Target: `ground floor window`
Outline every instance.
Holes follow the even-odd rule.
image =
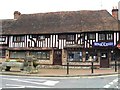
[[[71,61],[82,61],[82,52],[80,51],[69,51],[68,54],[68,60]]]
[[[89,61],[89,58],[92,57],[93,61],[98,61],[98,56],[96,51],[86,51],[85,60],[88,61]]]
[[[0,50],[0,58],[5,58],[5,55],[6,51],[4,50]]]
[[[50,51],[32,51],[31,50],[30,55],[34,55],[35,57],[41,60],[49,60],[50,58]]]
[[[10,51],[10,58],[14,58],[18,59],[19,58],[25,58],[26,54],[26,52],[24,51]]]

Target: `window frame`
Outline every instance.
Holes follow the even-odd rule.
[[[89,33],[88,35],[88,39],[93,40],[97,39],[96,38],[96,33]],[[94,35],[94,36],[93,37],[93,35]],[[91,36],[92,36],[92,37],[91,38]]]
[[[0,58],[5,58],[6,56],[6,50],[0,50]]]
[[[38,42],[39,41],[45,40],[45,35],[38,35],[37,38]]]
[[[62,35],[61,33],[59,36],[58,34],[58,39],[66,39],[67,36],[64,34]]]
[[[113,33],[109,33],[105,32],[106,33],[99,33],[99,41],[111,41],[115,38],[114,37]],[[100,39],[103,38],[103,34],[104,35],[104,39]],[[102,36],[100,36],[101,34]]]
[[[113,34],[111,33],[107,33],[106,35],[106,39],[107,41],[110,40],[110,41],[113,40]]]
[[[10,59],[24,59],[26,56],[26,52],[24,51],[10,51]],[[22,52],[24,55],[23,57],[19,56],[20,53],[20,56]]]
[[[25,36],[13,36],[13,42],[25,42]]]
[[[0,42],[5,42],[6,41],[6,37],[4,36],[0,36]]]
[[[66,41],[75,41],[75,34],[68,34],[66,37]]]
[[[32,51],[31,50],[30,55],[34,55],[34,56],[38,58],[36,59],[43,60],[50,60],[50,51]]]
[[[106,39],[106,33],[99,33],[99,41],[105,41]],[[103,39],[103,37],[104,37],[104,38]]]
[[[68,51],[68,58],[69,62],[82,62],[83,55],[82,51]],[[80,55],[80,53],[81,53],[81,54]],[[71,56],[72,56],[72,57],[71,58]],[[77,57],[77,58],[76,59],[76,57]]]

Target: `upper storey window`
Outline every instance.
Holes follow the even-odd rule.
[[[106,34],[106,39],[109,40],[113,40],[113,34]]]
[[[0,37],[0,42],[5,42],[6,38],[7,37],[1,36]]]
[[[66,37],[67,41],[74,41],[75,39],[75,35],[73,34],[67,35],[67,39]]]
[[[13,42],[24,42],[25,40],[25,36],[13,36]]]
[[[62,34],[64,35],[58,35],[58,38],[61,39],[66,39],[66,35]]]
[[[88,35],[89,39],[95,39],[95,33],[91,33]]]
[[[45,36],[43,35],[39,35],[37,38],[37,40],[45,40]]]
[[[99,40],[105,40],[105,34],[99,34]]]
[[[99,40],[113,40],[113,34],[111,33],[101,33],[103,34],[99,34]]]

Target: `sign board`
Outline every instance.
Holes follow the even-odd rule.
[[[112,42],[94,42],[94,46],[106,47],[110,46],[114,46],[114,43]]]

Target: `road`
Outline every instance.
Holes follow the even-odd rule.
[[[113,75],[103,76],[99,76],[83,77],[39,77],[23,76],[16,76],[4,75],[0,75],[1,80],[0,78],[1,85],[0,83],[0,88],[27,88],[116,88],[117,90],[118,86],[118,75]]]

